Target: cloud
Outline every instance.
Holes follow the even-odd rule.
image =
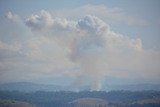
[[[65,29],[69,29],[75,26],[73,25],[75,24],[74,21],[69,21],[65,19],[57,18],[53,19],[50,13],[44,10],[43,10],[37,15],[33,15],[26,20],[26,25],[34,30],[42,30],[46,28],[47,29],[53,28],[54,29],[63,29],[61,30]]]
[[[109,7],[105,5],[99,5],[87,4],[89,5],[85,5],[77,7],[73,9],[67,8],[54,11],[51,13],[47,12],[44,10],[41,11],[40,14],[36,15],[32,15],[26,22],[28,23],[28,25],[32,24],[32,26],[37,26],[37,27],[41,25],[42,24],[41,21],[45,19],[49,24],[53,23],[53,20],[51,20],[51,14],[55,17],[60,17],[64,18],[73,19],[71,18],[79,19],[79,17],[83,17],[89,14],[95,16],[96,16],[102,19],[106,22],[110,24],[121,24],[131,26],[145,26],[149,25],[149,22],[146,20],[140,17],[141,16],[132,15],[128,13],[124,10],[122,8],[114,7]],[[44,14],[45,16],[45,17],[43,16]],[[47,18],[48,20],[48,21],[46,20]]]
[[[9,11],[6,15],[6,19],[7,17],[10,21],[15,22],[19,20],[19,16],[17,14],[13,14],[13,13]]]
[[[113,7],[108,7],[104,5],[99,5],[87,4],[89,5],[85,5],[72,9],[68,9],[60,10],[56,13],[55,11],[55,14],[59,15],[61,17],[73,17],[71,16],[78,17],[82,17],[89,14],[92,15],[97,16],[104,20],[108,23],[115,24],[119,23],[121,24],[125,24],[131,26],[145,26],[149,24],[148,21],[137,16],[131,15],[129,14],[121,8]]]
[[[134,39],[113,31],[111,30],[109,25],[104,21],[100,18],[94,15],[87,15],[78,20],[69,19],[63,18],[55,18],[48,12],[42,9],[39,14],[34,14],[27,18],[23,23],[23,27],[17,25],[15,30],[17,35],[11,35],[15,38],[12,42],[8,42],[4,41],[2,36],[0,36],[1,40],[0,45],[0,55],[2,60],[0,60],[0,66],[1,76],[3,81],[12,80],[16,79],[20,81],[25,80],[31,80],[45,78],[49,77],[53,74],[53,78],[59,76],[72,77],[76,78],[72,85],[78,88],[84,85],[90,86],[91,90],[100,90],[102,83],[103,79],[108,75],[122,77],[127,77],[132,78],[136,77],[149,79],[154,77],[158,79],[159,73],[159,61],[160,51],[150,51],[143,48],[142,40],[139,38]],[[11,36],[7,35],[13,32],[13,29],[6,30],[10,33],[5,33],[8,38],[8,41]],[[21,32],[20,28],[21,29],[26,32]],[[23,78],[18,78],[19,75]]]
[[[90,32],[97,33],[99,32],[100,33],[103,31],[110,29],[109,28],[106,23],[101,20],[100,21],[97,17],[89,15],[85,17],[84,18],[84,19],[78,21],[78,25],[80,29]]]
[[[40,35],[34,34],[35,30],[30,30],[30,26],[26,26],[22,19],[19,18],[15,23],[11,23],[6,21],[6,26],[3,26],[2,31],[0,34],[0,59],[1,82],[18,81],[27,81],[45,77],[45,78],[50,75],[45,75],[46,72],[50,72],[53,75],[58,76],[54,74],[62,75],[66,71],[63,69],[69,69],[72,64],[67,58],[66,55],[68,50],[60,46],[54,41],[49,38]],[[60,74],[56,73],[60,71],[62,71]],[[48,20],[42,20],[44,21],[42,22],[46,21]],[[33,28],[36,29],[38,28]],[[17,78],[20,77],[22,78]]]
[[[47,11],[43,10],[39,12],[41,13],[38,15],[33,15],[29,18],[26,20],[26,25],[32,28],[33,29],[42,29],[44,27],[48,27],[52,25],[53,21],[52,17],[51,16]]]

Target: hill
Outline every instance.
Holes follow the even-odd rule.
[[[19,101],[9,100],[0,100],[0,107],[37,107],[35,106],[30,104],[26,102]]]
[[[81,99],[77,99],[69,103],[72,104],[75,106],[73,107],[105,107],[109,104],[108,103],[106,100],[98,98],[79,98]]]
[[[28,92],[10,91],[0,91],[0,99],[4,100],[19,101],[27,102],[31,104],[35,104],[38,107],[84,107],[84,105],[86,105],[90,107],[95,107],[95,105],[99,107],[103,107],[104,105],[107,107],[160,107],[160,92],[158,91],[139,91],[135,92],[129,91],[113,91],[109,92],[99,91],[88,91],[72,92],[68,91],[46,92],[42,91],[34,92]],[[0,107],[4,107],[2,106],[0,106]]]

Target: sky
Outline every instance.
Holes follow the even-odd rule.
[[[128,84],[149,83],[160,84],[160,28],[160,0],[125,0],[121,1],[105,0],[46,0],[42,1],[32,0],[0,0],[0,75],[0,83],[13,82],[25,82],[23,81],[47,84],[68,85],[80,88],[79,87],[88,85],[91,89],[96,90],[101,88],[101,86],[108,84]]]

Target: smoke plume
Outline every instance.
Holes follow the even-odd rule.
[[[77,26],[79,29],[81,33],[79,37],[73,42],[72,47],[71,55],[72,60],[78,64],[79,64],[81,72],[80,71],[77,75],[77,79],[75,82],[76,85],[89,85],[91,90],[100,90],[101,86],[101,79],[102,81],[106,73],[107,62],[106,64],[105,60],[106,62],[106,46],[105,39],[103,35],[103,33],[107,32],[108,28],[106,24],[104,22],[97,18],[98,17],[87,15],[89,16],[87,16],[81,20],[78,21],[78,25]]]
[[[78,65],[78,70],[74,75],[76,79],[73,85],[78,89],[82,86],[89,86],[91,90],[100,90],[101,88],[102,82],[104,78],[108,73],[111,70],[116,68],[119,69],[123,68],[122,63],[125,63],[123,58],[127,58],[124,56],[124,52],[127,57],[133,57],[131,56],[133,55],[129,53],[140,51],[142,50],[142,46],[141,41],[140,39],[130,39],[130,38],[114,32],[110,30],[110,27],[103,21],[97,17],[96,16],[88,15],[78,21],[70,21],[66,19],[54,18],[53,19],[49,13],[50,12],[42,11],[41,11],[39,15],[33,15],[29,18],[26,21],[26,25],[32,29],[32,31],[35,31],[40,33],[40,35],[44,35],[48,38],[52,38],[53,42],[57,43],[60,48],[66,49],[64,56],[68,57],[68,61],[74,63],[74,67]]]

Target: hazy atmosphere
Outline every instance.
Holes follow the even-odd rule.
[[[21,82],[30,82],[42,84],[53,84],[63,86],[70,86],[78,89],[83,86],[89,86],[91,90],[101,90],[101,87],[106,86],[107,88],[107,84],[142,84],[146,83],[153,84],[160,84],[160,0],[117,0],[119,1],[111,0],[38,0],[0,0],[0,77],[0,83]]]

